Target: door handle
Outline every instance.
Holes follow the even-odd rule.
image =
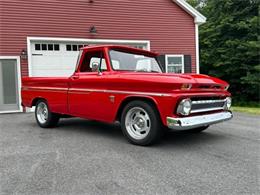
[[[79,79],[79,76],[77,75],[73,75],[70,77],[74,80]]]

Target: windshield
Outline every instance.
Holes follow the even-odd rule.
[[[126,52],[122,51],[115,50],[111,50],[109,51],[111,63],[113,69],[116,70],[126,71],[145,72],[157,72],[161,73],[162,71],[155,57],[152,57],[144,55]]]

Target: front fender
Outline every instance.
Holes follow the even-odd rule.
[[[173,99],[170,97],[159,96],[137,95],[128,95],[123,98],[122,98],[118,104],[116,109],[117,111],[117,113],[114,119],[115,120],[120,120],[121,115],[124,108],[129,102],[136,100],[140,100],[152,103],[155,107],[159,113],[161,121],[165,125],[167,124],[166,120],[167,112],[172,111],[174,110],[170,109],[168,108],[170,107],[172,108],[174,106]]]

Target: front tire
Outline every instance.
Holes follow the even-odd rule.
[[[156,142],[160,139],[162,132],[162,125],[160,117],[158,112],[155,106],[146,102],[142,101],[133,101],[129,103],[128,103],[123,110],[121,118],[121,127],[124,135],[130,143],[132,143],[136,145],[141,145],[143,146],[150,145]]]
[[[58,122],[60,117],[59,118],[58,114],[52,113],[49,108],[47,101],[46,101],[42,99],[37,101],[35,111],[35,117],[38,125],[43,128],[47,128],[56,126]]]

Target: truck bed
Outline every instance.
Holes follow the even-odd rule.
[[[36,97],[47,99],[48,99],[50,105],[53,112],[60,112],[66,114],[68,113],[67,104],[67,96],[69,85],[69,78],[67,77],[26,77],[28,78],[23,78],[22,83],[22,100],[23,106],[27,107],[31,107],[34,106],[37,101]]]

